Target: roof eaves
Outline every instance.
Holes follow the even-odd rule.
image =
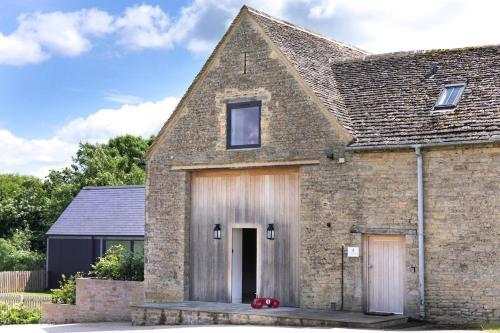
[[[136,189],[145,188],[145,185],[112,185],[110,186],[86,186],[81,189],[86,190],[95,190],[114,189]]]

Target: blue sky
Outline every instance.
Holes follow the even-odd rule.
[[[168,116],[243,3],[239,0],[145,1],[123,1],[1,0],[0,5],[0,172],[28,173],[43,177],[49,169],[62,167],[68,164],[80,141],[102,142],[113,136],[128,133],[143,135],[156,133]],[[249,5],[341,41],[352,44],[374,53],[402,50],[456,47],[500,43],[499,5],[493,1],[462,1],[442,0],[410,2],[393,0],[273,0],[249,0]]]

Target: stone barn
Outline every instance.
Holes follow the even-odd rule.
[[[151,304],[194,301],[225,303],[247,303],[257,296],[278,298],[284,306],[306,309],[331,309],[380,314],[396,314],[442,322],[486,322],[500,319],[500,65],[500,46],[491,46],[381,54],[371,54],[244,6],[193,82],[147,154],[145,245],[145,300]]]

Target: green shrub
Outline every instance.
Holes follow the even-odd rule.
[[[110,248],[103,257],[99,258],[98,262],[93,265],[88,275],[103,279],[138,281],[144,281],[144,261],[143,256],[129,251],[125,251],[123,245],[115,245]]]
[[[35,324],[40,322],[41,316],[41,312],[39,307],[32,309],[28,308],[21,304],[11,305],[4,303],[0,303],[0,325],[19,324]]]
[[[31,240],[33,237],[33,233],[27,228],[23,230],[15,230],[15,231],[11,238],[0,238],[0,271],[32,270],[35,270],[43,268],[45,260],[45,256],[41,253],[31,250]]]
[[[79,272],[67,279],[65,275],[62,275],[62,279],[59,283],[61,288],[55,289],[51,289],[51,302],[59,304],[75,304],[76,300],[76,279],[81,277],[84,275]]]

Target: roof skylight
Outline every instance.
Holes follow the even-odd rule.
[[[459,84],[453,84],[445,86],[441,93],[435,106],[434,105],[434,110],[438,110],[453,109],[456,107],[465,87],[464,83]]]

